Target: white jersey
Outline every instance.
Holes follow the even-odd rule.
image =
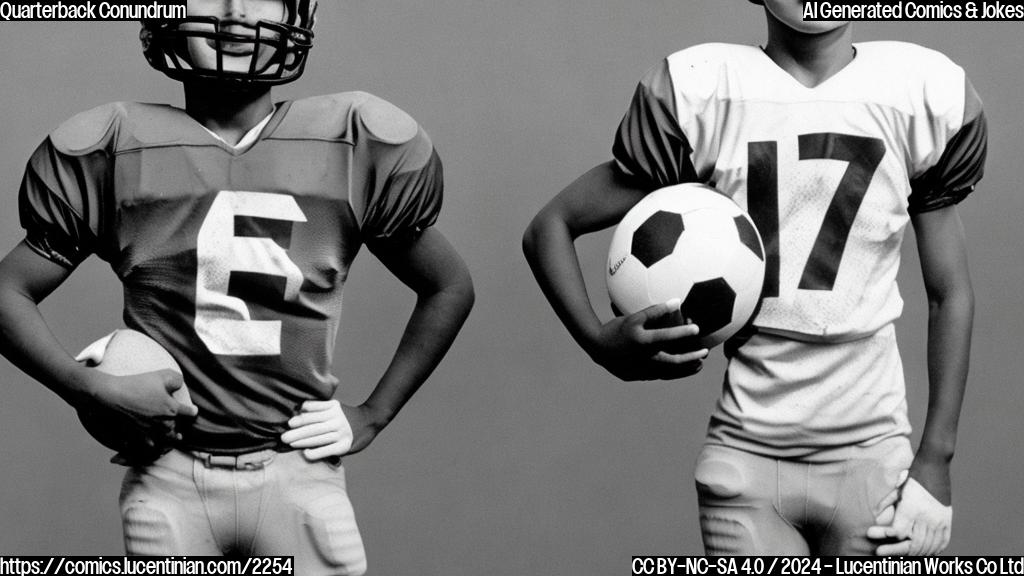
[[[896,281],[903,235],[911,214],[939,208],[961,201],[981,178],[987,134],[980,101],[961,68],[939,53],[906,42],[857,43],[853,62],[813,89],[802,85],[756,47],[708,43],[676,53],[647,72],[617,133],[613,154],[620,170],[653,188],[689,181],[709,182],[746,209],[758,227],[767,250],[764,296],[751,339],[729,351],[731,358],[724,393],[712,422],[711,438],[773,455],[803,456],[825,448],[877,441],[907,431],[902,371],[890,327],[903,308]]]

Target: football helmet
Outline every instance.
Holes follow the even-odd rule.
[[[140,34],[144,55],[151,66],[178,81],[210,81],[243,85],[277,85],[293,81],[302,74],[313,39],[313,29],[318,0],[282,0],[285,10],[283,21],[259,20],[255,25],[211,16],[190,15],[183,19],[169,20],[143,20]],[[201,63],[189,44],[198,40],[212,48],[212,64]]]

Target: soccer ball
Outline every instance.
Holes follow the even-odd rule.
[[[700,327],[700,345],[710,348],[728,339],[748,322],[759,303],[765,270],[763,244],[754,224],[743,210],[730,199],[713,188],[702,184],[688,183],[664,188],[647,195],[626,214],[615,230],[610,245],[606,281],[612,304],[617,313],[630,314],[677,297],[682,300],[681,313]]]
[[[112,375],[123,376],[168,369],[181,373],[181,369],[173,358],[160,344],[138,331],[127,329],[120,329],[88,346],[75,358],[87,366]],[[169,449],[167,445],[147,439],[145,433],[124,416],[111,409],[91,407],[78,410],[78,416],[87,432],[103,445],[118,452],[113,461],[126,463],[145,462],[156,458]],[[193,405],[187,389],[184,385],[172,394],[182,404]]]

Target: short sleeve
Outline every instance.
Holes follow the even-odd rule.
[[[51,137],[46,139],[36,150],[28,162],[19,192],[19,210],[20,222],[26,233],[26,243],[35,251],[54,262],[72,269],[97,249],[97,240],[102,218],[101,200],[110,180],[109,170],[109,158],[105,150],[96,150],[80,154],[73,154],[60,150]]]
[[[692,148],[677,120],[673,83],[667,59],[663,60],[661,64],[649,70],[637,87],[629,107],[618,128],[613,147],[613,156],[616,164],[621,171],[646,186],[656,188],[698,180],[691,158]]]
[[[368,203],[360,225],[365,240],[374,240],[403,237],[418,234],[435,223],[440,212],[443,196],[443,170],[440,158],[424,135],[424,140],[412,145],[418,148],[429,148],[429,150],[411,151],[410,157],[426,155],[424,160],[417,159],[409,165],[400,162],[386,170],[387,174],[380,187]]]
[[[435,223],[441,208],[443,196],[443,170],[441,160],[428,135],[411,116],[388,102],[374,97],[369,97],[359,105],[355,144],[356,169],[364,175],[358,188],[351,191],[351,203],[364,241],[402,238],[417,234]]]
[[[965,79],[964,117],[961,126],[948,141],[936,164],[911,181],[912,190],[908,209],[910,213],[919,213],[934,210],[958,203],[971,193],[983,175],[987,149],[987,124],[981,101],[970,82]]]

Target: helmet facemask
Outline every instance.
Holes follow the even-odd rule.
[[[286,10],[284,22],[261,20],[254,25],[236,21],[226,21],[214,16],[191,16],[177,20],[144,21],[140,35],[144,53],[150,65],[172,78],[182,81],[209,81],[239,86],[269,86],[287,83],[299,77],[303,72],[308,52],[312,46],[313,33],[312,29],[316,6],[316,0],[289,0],[284,3]],[[193,47],[201,48],[204,53],[198,53]]]

